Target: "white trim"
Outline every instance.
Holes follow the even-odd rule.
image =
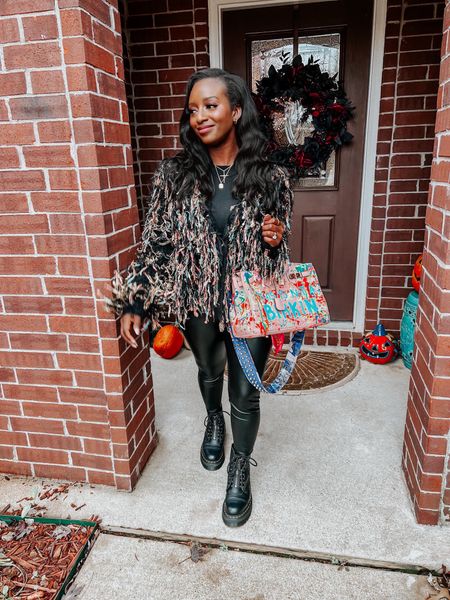
[[[366,132],[364,148],[360,217],[360,223],[358,237],[357,266],[356,271],[354,313],[354,330],[363,332],[366,300],[369,254],[370,230],[371,225],[377,149],[378,127],[380,110],[381,88],[387,7],[387,0],[374,0],[374,8],[372,34],[368,97],[366,121]]]
[[[275,6],[280,5],[329,1],[337,1],[335,0],[208,0],[209,37],[210,63],[211,67],[217,67],[221,68],[223,63],[222,42],[222,13],[227,10],[245,9],[251,7]]]
[[[352,331],[356,328],[354,328],[354,323],[351,321],[330,321],[327,325],[323,325],[319,328],[322,330],[326,329],[336,331],[336,330],[343,331]]]
[[[383,59],[387,5],[387,0],[374,0],[374,7],[368,93],[363,165],[357,260],[355,285],[354,316],[353,322],[339,322],[327,324],[326,329],[337,329],[345,331],[363,331],[366,300],[370,233],[375,174],[376,149],[378,134]],[[212,67],[221,67],[223,62],[222,49],[222,14],[225,10],[298,3],[298,0],[208,0],[210,63]],[[305,2],[333,1],[335,0],[299,0]]]

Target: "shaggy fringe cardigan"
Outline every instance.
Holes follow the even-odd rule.
[[[280,276],[286,269],[289,258],[287,241],[292,210],[292,194],[286,172],[280,167],[274,166],[272,177],[278,191],[276,204],[269,213],[279,219],[285,228],[280,245],[273,250],[263,241],[261,228],[264,215],[258,205],[258,197],[251,203],[244,198],[231,210],[224,241],[215,231],[207,205],[206,199],[196,186],[191,196],[176,200],[172,187],[174,163],[169,159],[162,162],[153,179],[152,192],[148,203],[146,220],[136,258],[129,267],[124,278],[116,271],[112,283],[112,298],[106,300],[108,307],[119,316],[129,312],[149,318],[153,328],[158,327],[163,308],[183,329],[188,313],[205,316],[205,323],[213,319],[218,302],[223,302],[219,327],[223,331],[226,326],[227,302],[226,293],[220,298],[220,279],[223,271],[225,290],[231,290],[231,277],[233,272],[240,270],[257,270],[265,277]],[[224,246],[229,249],[223,254]]]

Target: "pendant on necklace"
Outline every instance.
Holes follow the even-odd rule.
[[[224,184],[223,183],[219,183],[218,187],[220,188],[218,189],[223,189],[224,188]]]

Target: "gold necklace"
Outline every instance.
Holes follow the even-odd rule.
[[[219,180],[219,186],[218,184],[219,189],[223,189],[226,179],[227,178],[234,163],[233,162],[230,166],[223,168],[218,166],[214,164],[215,169],[217,176]],[[219,168],[223,172],[219,173]]]

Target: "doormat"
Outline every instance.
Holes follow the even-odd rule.
[[[355,353],[345,353],[302,350],[299,355],[291,377],[279,394],[304,394],[322,391],[343,385],[355,377],[359,370],[360,365],[359,356]],[[269,384],[278,374],[287,354],[287,350],[283,350],[276,355],[271,352],[268,358],[263,378],[264,385]],[[225,379],[229,375],[225,368]]]
[[[340,386],[354,378],[359,370],[359,356],[355,353],[345,353],[305,350],[300,353],[290,378],[280,393],[295,394],[316,392]],[[283,350],[276,355],[271,352],[269,356],[263,378],[264,384],[268,384],[277,376],[286,357],[287,350]]]
[[[98,522],[65,519],[31,518],[9,515],[0,515],[0,599],[55,600],[62,598],[68,586],[74,577],[86,553],[93,542],[98,526]]]

